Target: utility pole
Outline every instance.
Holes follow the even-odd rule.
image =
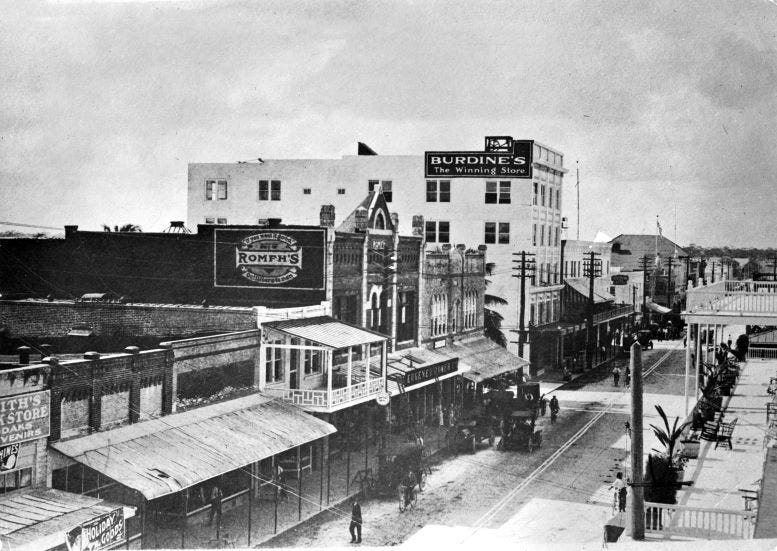
[[[601,254],[593,251],[592,251],[588,253],[589,259],[583,263],[584,273],[584,277],[588,277],[589,281],[589,304],[587,320],[586,343],[586,369],[590,370],[593,366],[593,340],[593,335],[595,308],[594,295],[594,281],[597,276],[601,275],[601,260],[594,258]]]
[[[519,253],[513,253],[513,256],[520,257],[520,260],[513,259],[513,263],[519,266],[513,266],[514,270],[518,270],[519,274],[513,274],[513,277],[520,277],[520,294],[519,317],[519,327],[518,331],[519,337],[518,343],[519,347],[519,356],[523,358],[524,350],[524,344],[526,343],[525,312],[526,278],[534,276],[535,267],[535,261],[531,258],[526,258],[536,256],[532,253],[528,253],[524,250]]]
[[[667,296],[667,307],[673,308],[673,304],[672,283],[673,283],[672,276],[672,269],[674,262],[673,257],[668,257],[667,261],[668,267],[667,290],[666,294]]]
[[[577,183],[576,181],[577,203],[577,229],[576,238],[579,242],[580,236],[580,191],[579,187],[580,183],[579,174],[579,161],[576,161],[576,175]]]
[[[645,530],[643,470],[643,392],[641,346],[638,341],[631,345],[630,356],[631,388],[631,425],[632,429],[631,444],[632,502],[631,529],[633,540],[644,540]]]
[[[643,272],[643,295],[641,312],[644,314],[646,311],[646,303],[647,281],[647,272],[649,264],[649,259],[648,255],[644,255],[640,261],[640,266]]]
[[[711,283],[715,283],[715,263],[713,260],[712,264],[711,275]]]

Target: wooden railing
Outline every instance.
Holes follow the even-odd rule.
[[[712,539],[752,539],[757,512],[753,511],[739,511],[697,508],[649,502],[645,502],[645,533],[666,538],[678,537],[683,538]]]
[[[687,295],[687,313],[711,312],[718,313],[737,312],[760,313],[772,313],[777,315],[777,282],[743,281],[722,281],[705,286],[689,289]]]
[[[765,359],[772,360],[777,359],[777,348],[773,347],[760,347],[751,345],[748,349],[747,355],[748,359]]]
[[[376,395],[385,388],[385,382],[381,377],[367,381],[340,388],[334,389],[330,392],[325,389],[295,389],[266,387],[265,392],[270,395],[281,398],[286,401],[304,408],[327,409],[349,402],[359,400],[367,396]]]
[[[622,317],[626,315],[633,314],[635,311],[633,305],[626,305],[618,307],[602,312],[594,314],[594,323],[600,323],[605,321]]]

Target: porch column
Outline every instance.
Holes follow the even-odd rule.
[[[689,411],[689,376],[691,367],[692,359],[691,349],[692,345],[691,339],[692,325],[688,324],[685,355],[685,370],[684,387],[685,409],[685,415],[687,418]]]
[[[365,380],[367,384],[367,388],[369,389],[370,375],[370,368],[371,362],[370,360],[371,344],[362,345],[367,351],[366,358],[366,367]]]
[[[353,347],[348,347],[347,368],[347,387],[346,385],[348,396],[348,401],[352,400],[352,361]]]
[[[701,324],[696,324],[696,334],[694,340],[695,356],[695,399],[698,400],[699,396],[699,374],[701,367],[701,345],[702,347],[701,338]]]
[[[332,349],[327,349],[323,359],[327,370],[327,407],[331,406],[332,398]]]
[[[381,349],[381,371],[382,379],[385,380],[387,373],[386,374],[387,366],[387,345],[386,341],[383,341]]]

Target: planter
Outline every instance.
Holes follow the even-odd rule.
[[[682,440],[682,455],[687,458],[692,459],[697,459],[699,454],[700,446],[700,440]]]

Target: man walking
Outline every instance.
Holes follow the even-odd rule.
[[[621,372],[617,365],[613,368],[612,372],[614,385],[614,386],[618,387],[620,375]]]
[[[351,537],[350,543],[361,543],[362,531],[362,516],[361,509],[358,498],[354,498],[354,503],[353,501],[351,520],[349,530]]]

